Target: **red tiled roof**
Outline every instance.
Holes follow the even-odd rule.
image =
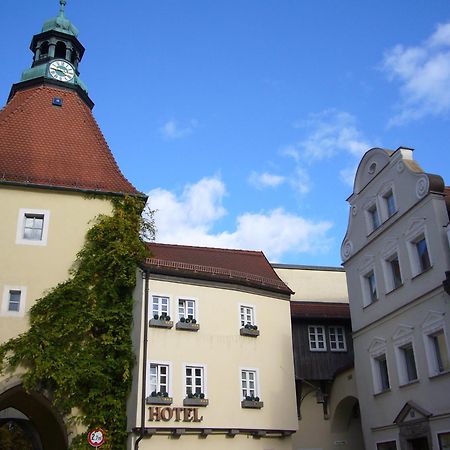
[[[42,85],[17,92],[8,104],[0,112],[0,183],[8,183],[91,191],[96,192],[141,195],[135,188],[122,174],[88,106],[83,102],[75,91]],[[62,98],[62,106],[51,105],[54,97]]]
[[[305,318],[309,319],[312,318],[322,318],[345,319],[350,319],[350,314],[349,305],[346,303],[318,302],[310,302],[306,301],[296,302],[291,301],[291,317],[300,319]]]
[[[148,248],[153,257],[146,259],[143,266],[152,272],[191,278],[196,278],[249,286],[290,295],[293,293],[278,276],[262,252],[258,251],[237,250],[154,243],[148,243]]]

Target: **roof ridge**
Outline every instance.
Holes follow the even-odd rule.
[[[216,251],[218,250],[228,252],[232,252],[236,253],[236,252],[253,254],[257,254],[259,255],[264,253],[259,250],[234,249],[218,247],[208,247],[191,245],[179,244],[173,244],[153,242],[149,242],[146,244],[153,245],[159,245],[167,247],[171,247],[188,248],[204,250],[211,251]]]

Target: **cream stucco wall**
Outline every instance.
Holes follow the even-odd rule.
[[[184,364],[203,364],[206,369],[207,397],[210,405],[198,409],[204,420],[200,423],[182,422],[145,421],[146,428],[201,428],[224,429],[293,430],[297,428],[289,300],[265,296],[261,291],[257,293],[229,287],[203,283],[194,284],[187,281],[151,278],[149,300],[154,295],[169,296],[171,304],[170,316],[174,321],[173,329],[148,328],[148,361],[170,362],[171,371],[169,392],[173,400],[172,407],[182,407],[185,396],[184,385]],[[289,437],[281,439],[271,438],[253,439],[239,435],[232,439],[223,435],[204,438],[182,436],[180,443],[185,448],[226,448],[251,448],[280,450],[291,447]],[[260,397],[264,404],[263,409],[242,409],[241,404],[240,368],[257,369],[259,375]],[[177,302],[179,297],[196,299],[200,331],[192,332],[174,329],[177,318]],[[240,335],[239,304],[254,306],[260,335],[255,338]],[[129,411],[136,410],[135,423],[129,422],[129,428],[140,427],[140,390],[134,386],[133,393],[138,397],[129,401]],[[158,448],[170,448],[174,441],[160,436],[154,436],[139,445],[144,449],[158,441]],[[135,380],[141,383],[142,352],[138,342],[135,347],[140,354]],[[142,299],[142,293],[136,291],[137,303]],[[146,420],[149,414],[146,406]]]
[[[290,300],[306,301],[341,302],[348,303],[348,297],[345,273],[341,268],[328,268],[274,264],[274,269],[278,275],[295,293]]]
[[[43,295],[45,291],[67,279],[69,271],[83,243],[86,232],[92,224],[92,220],[100,213],[108,214],[113,210],[109,201],[97,199],[87,199],[81,194],[70,193],[61,191],[24,189],[0,186],[0,204],[2,208],[2,219],[0,223],[0,234],[2,238],[0,242],[0,301],[4,301],[4,296],[9,293],[8,287],[16,287],[25,288],[26,292],[24,309],[22,314],[9,313],[2,308],[0,315],[0,343],[25,331],[28,325],[28,312],[35,300]],[[16,244],[16,238],[20,209],[31,210],[44,210],[49,212],[47,245],[38,245]]]

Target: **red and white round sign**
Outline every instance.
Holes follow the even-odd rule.
[[[88,442],[91,446],[95,447],[99,447],[105,443],[105,432],[100,428],[96,428],[88,433]]]

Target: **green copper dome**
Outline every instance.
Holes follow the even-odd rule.
[[[68,34],[76,37],[78,34],[78,29],[65,17],[64,12],[64,8],[66,4],[66,0],[60,0],[60,9],[59,14],[55,17],[46,21],[43,25],[42,32],[53,30]]]

